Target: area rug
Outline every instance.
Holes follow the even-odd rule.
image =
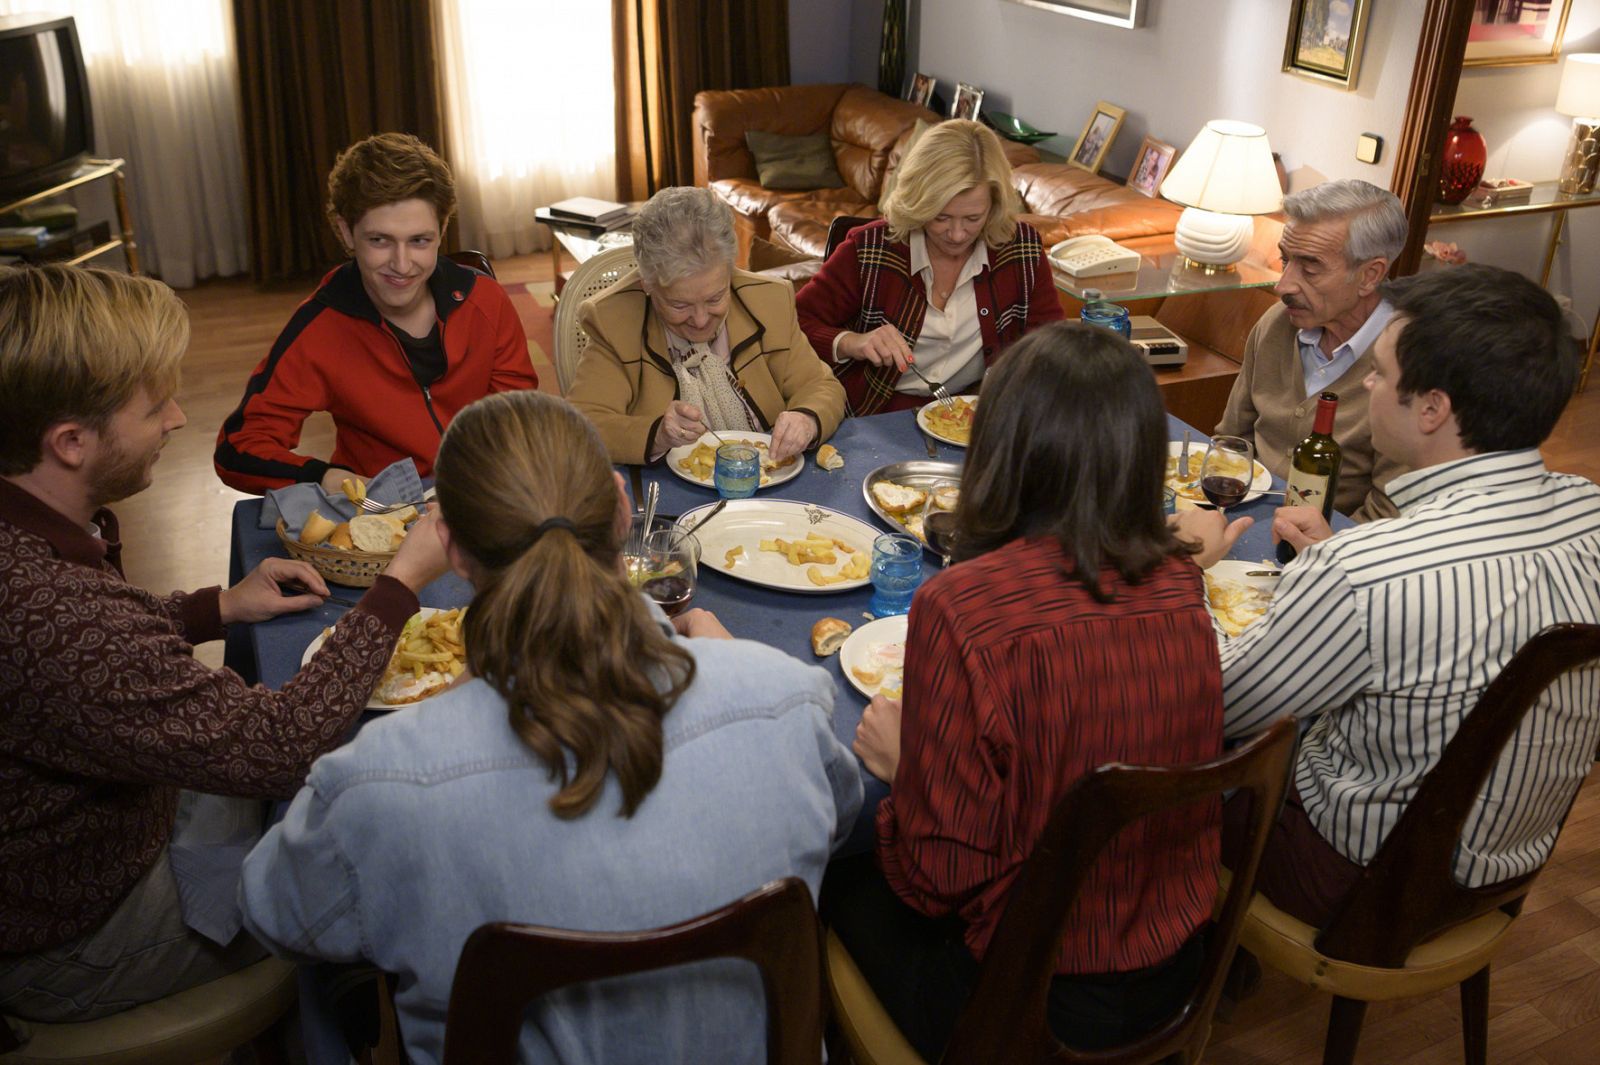
[[[508,283],[504,287],[520,317],[528,344],[529,354],[539,381],[539,389],[555,395],[560,393],[554,361],[553,332],[555,301],[552,283],[547,282]]]

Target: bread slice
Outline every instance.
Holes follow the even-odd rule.
[[[299,542],[304,545],[313,546],[324,543],[335,531],[337,527],[335,523],[321,515],[317,510],[313,509],[305,520],[298,538]]]
[[[340,522],[328,537],[327,544],[331,547],[346,550],[354,550],[354,544],[351,537],[349,522]]]
[[[923,490],[889,481],[877,481],[871,487],[873,497],[886,513],[897,515],[921,508],[925,503],[927,496]]]
[[[360,551],[372,553],[388,553],[395,549],[394,545],[396,526],[384,516],[362,514],[352,518],[350,524],[350,536],[355,548]]]

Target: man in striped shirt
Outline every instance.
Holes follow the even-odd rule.
[[[1287,713],[1308,719],[1289,800],[1262,869],[1260,887],[1278,906],[1315,925],[1324,926],[1364,864],[1368,863],[1484,688],[1532,635],[1557,622],[1600,622],[1600,488],[1584,478],[1547,472],[1537,449],[1555,425],[1575,385],[1577,355],[1553,298],[1520,275],[1482,265],[1406,279],[1388,287],[1396,315],[1374,346],[1374,369],[1366,379],[1374,444],[1412,469],[1387,486],[1400,515],[1334,534],[1313,508],[1282,508],[1274,519],[1273,534],[1299,548],[1265,617],[1222,647],[1226,734],[1246,737]],[[1455,862],[1456,878],[1469,886],[1491,884],[1537,869],[1549,856],[1564,812],[1591,765],[1600,735],[1600,667],[1567,673],[1546,692],[1505,750],[1465,823]],[[1217,557],[1250,519],[1223,528],[1220,517],[1202,512],[1183,521],[1185,530],[1208,545],[1202,559]]]

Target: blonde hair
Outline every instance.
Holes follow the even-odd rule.
[[[595,427],[564,400],[530,390],[492,394],[458,412],[441,441],[435,466],[439,503],[453,541],[482,569],[465,624],[466,653],[471,669],[505,698],[511,726],[562,785],[549,804],[558,816],[572,818],[586,813],[600,797],[608,772],[615,773],[622,790],[621,815],[630,817],[659,780],[663,759],[662,720],[695,676],[695,660],[664,633],[620,570],[620,534],[616,524],[618,499],[609,459]],[[545,525],[550,518],[571,524]]]
[[[433,149],[413,135],[393,132],[374,135],[350,146],[339,154],[328,176],[328,216],[335,229],[340,218],[352,227],[371,209],[418,197],[433,206],[442,232],[456,211],[457,200],[453,176],[449,166]]]
[[[934,125],[919,138],[897,172],[894,188],[883,205],[891,239],[902,241],[937,217],[954,196],[986,184],[990,191],[990,212],[982,236],[986,244],[994,248],[1012,241],[1016,231],[1015,215],[1021,211],[1021,201],[1011,183],[1011,168],[996,134],[975,121],[955,119]]]
[[[31,470],[41,462],[43,433],[51,426],[71,419],[104,431],[114,413],[128,403],[142,385],[157,400],[177,393],[182,357],[189,340],[189,321],[183,304],[168,286],[158,281],[98,268],[49,265],[27,268],[0,267],[0,475],[18,475]]]

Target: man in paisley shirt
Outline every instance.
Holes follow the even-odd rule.
[[[192,657],[192,645],[222,637],[224,625],[259,621],[321,603],[327,587],[308,564],[271,558],[234,587],[158,596],[123,580],[117,520],[105,506],[147,488],[164,443],[186,421],[175,399],[189,324],[181,301],[160,282],[101,270],[47,266],[0,270],[0,1014],[47,1022],[91,1019],[218,977],[264,953],[243,934],[216,943],[184,925],[168,853],[181,789],[255,799],[292,796],[316,757],[342,742],[381,676],[403,622],[417,610],[416,591],[443,571],[445,559],[431,515],[412,532],[390,567],[299,674],[277,693],[248,685],[234,672],[206,668]]]

